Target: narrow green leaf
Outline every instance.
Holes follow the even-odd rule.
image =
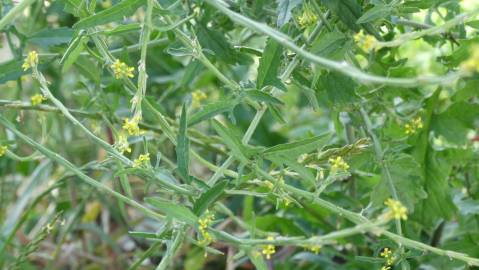
[[[295,158],[302,154],[311,152],[316,150],[320,147],[325,145],[329,141],[331,134],[327,133],[302,140],[289,143],[281,144],[276,145],[272,147],[266,149],[263,153],[264,156],[285,155]]]
[[[246,150],[244,146],[241,142],[239,138],[229,129],[224,126],[219,122],[213,119],[212,123],[214,128],[218,134],[223,139],[225,144],[232,150],[232,154],[239,160],[244,163],[247,163],[248,161],[247,155],[245,154]]]
[[[73,39],[69,45],[62,58],[60,61],[60,65],[62,65],[62,72],[64,72],[68,70],[76,61],[80,55],[84,48],[85,43],[88,41],[88,37],[81,35],[79,35],[79,36]]]
[[[31,35],[28,39],[29,42],[40,46],[47,47],[67,43],[72,39],[74,31],[72,29],[65,27],[60,27],[62,28],[45,29],[35,33]]]
[[[217,200],[223,193],[223,192],[227,185],[227,181],[222,181],[220,182],[219,182],[211,188],[202,194],[196,201],[193,208],[193,211],[196,215],[201,216],[205,210]]]
[[[284,103],[280,100],[274,97],[270,94],[269,93],[257,90],[247,90],[245,92],[247,96],[257,101],[269,103],[279,105],[283,105]]]
[[[189,175],[189,140],[187,136],[187,119],[186,106],[184,103],[182,107],[182,112],[180,118],[179,132],[178,133],[176,150],[177,158],[177,164],[179,173],[181,176],[187,183],[191,182]]]
[[[4,83],[11,80],[15,80],[22,76],[25,73],[22,68],[23,61],[20,61],[13,60],[0,64],[0,83]]]
[[[190,225],[195,225],[197,221],[197,217],[191,210],[186,207],[179,204],[166,201],[155,198],[149,197],[150,198],[145,198],[145,202],[151,205],[156,208],[161,212],[168,216],[169,218],[173,218],[179,221],[184,222]]]
[[[283,48],[280,44],[272,39],[268,39],[267,43],[262,56],[259,62],[257,79],[256,86],[259,91],[266,86],[273,86],[281,90],[286,91],[286,87],[283,84],[278,77],[278,71],[281,64],[281,59]]]
[[[382,4],[379,4],[370,9],[361,16],[357,21],[358,24],[364,23],[373,22],[379,19],[385,18],[391,15],[392,10],[393,10],[391,6]]]
[[[257,270],[268,270],[267,264],[266,263],[262,255],[258,252],[253,250],[254,251],[248,251],[247,253],[249,258]]]
[[[130,32],[137,31],[141,29],[141,24],[139,23],[129,23],[131,24],[120,25],[113,28],[114,29],[107,30],[103,32],[105,35],[112,36]]]
[[[146,0],[124,0],[118,4],[107,9],[101,11],[91,16],[82,19],[72,26],[77,29],[87,28],[105,24],[115,21],[120,20],[124,17],[132,15],[138,8],[146,3]]]
[[[235,108],[234,107],[239,103],[235,100],[228,99],[228,100],[223,99],[216,102],[207,104],[204,106],[189,119],[189,126],[192,126],[203,121],[211,118],[216,115],[233,110]]]

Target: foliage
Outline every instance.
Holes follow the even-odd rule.
[[[476,1],[410,0],[280,0],[274,1],[192,0],[4,1],[0,7],[1,51],[0,82],[0,269],[415,269],[477,269],[479,265],[479,125],[479,5]]]

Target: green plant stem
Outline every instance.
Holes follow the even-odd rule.
[[[35,2],[37,0],[24,0],[10,10],[4,17],[0,19],[0,31],[3,31],[6,26],[13,22],[16,18],[18,16],[29,6]]]
[[[383,156],[383,151],[380,142],[375,134],[373,130],[372,124],[369,117],[367,113],[362,106],[359,111],[365,124],[367,133],[369,134],[373,143],[376,155],[376,160],[380,165],[382,173],[389,188],[389,190],[394,200],[399,201],[399,197],[396,189],[393,182],[389,169]],[[396,226],[396,230],[399,235],[402,236],[402,227],[400,219],[396,219],[395,222]],[[402,255],[404,253],[404,249],[400,243],[399,247],[399,251]],[[401,265],[402,269],[406,269],[406,265],[402,262]]]
[[[375,44],[379,47],[377,48],[386,47],[395,47],[403,45],[406,42],[426,36],[435,35],[444,33],[451,28],[463,23],[478,14],[479,14],[479,8],[470,12],[461,14],[452,19],[447,21],[443,24],[438,26],[431,27],[427,25],[414,23],[407,21],[401,20],[403,24],[407,22],[408,24],[416,27],[427,28],[427,29],[420,31],[403,34],[393,40],[389,41],[379,41]]]
[[[322,245],[334,243],[334,240],[343,238],[358,234],[362,234],[368,232],[372,232],[379,234],[386,230],[380,227],[387,222],[383,220],[375,223],[366,223],[354,226],[354,227],[336,231],[325,235],[307,238],[301,237],[285,237],[279,236],[272,240],[264,239],[252,239],[240,238],[225,232],[213,229],[209,230],[220,239],[233,244],[254,246],[259,245],[267,245],[269,244],[279,246],[284,246],[289,245],[301,247],[311,245]]]
[[[452,73],[439,76],[427,76],[411,78],[405,78],[385,77],[369,74],[345,62],[338,62],[318,56],[299,47],[287,36],[264,24],[259,23],[229,9],[223,1],[217,0],[206,0],[206,2],[230,18],[231,20],[248,28],[266,35],[278,42],[283,46],[295,52],[302,57],[307,60],[322,66],[327,69],[338,72],[351,77],[363,83],[373,83],[400,86],[401,87],[416,87],[420,85],[449,85],[462,76],[461,73]]]
[[[94,187],[100,191],[104,192],[111,195],[121,201],[137,209],[146,215],[152,218],[159,220],[163,220],[163,216],[149,209],[137,202],[121,194],[114,191],[102,183],[95,180],[91,178],[85,174],[73,164],[58,154],[48,149],[42,145],[36,142],[15,128],[15,126],[2,115],[0,115],[0,124],[7,128],[11,131],[26,143],[40,152],[50,159],[56,162],[65,168],[79,177],[85,183]]]
[[[179,228],[174,236],[174,238],[171,243],[168,247],[166,252],[162,260],[158,266],[157,266],[156,270],[161,270],[172,269],[170,268],[169,268],[172,261],[177,252],[181,246],[182,245],[185,234],[186,227],[182,227],[184,228]]]
[[[146,0],[146,12],[142,26],[142,29],[140,37],[141,50],[140,51],[140,59],[138,67],[138,85],[136,94],[135,94],[133,106],[135,107],[135,115],[138,113],[141,117],[141,106],[143,98],[146,94],[146,90],[147,80],[148,76],[146,72],[146,60],[148,44],[150,38],[151,28],[151,23],[153,7],[153,0]]]

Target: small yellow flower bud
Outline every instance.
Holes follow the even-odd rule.
[[[134,162],[133,167],[139,168],[140,167],[145,167],[149,165],[150,157],[149,158],[149,153],[145,153],[147,154],[141,154],[138,158],[133,161]]]
[[[316,254],[320,254],[319,253],[321,249],[321,247],[322,246],[318,245],[314,244],[316,245],[311,245],[307,246],[307,249],[312,252]]]
[[[123,152],[131,153],[131,149],[128,142],[127,137],[125,134],[120,134],[118,137],[116,144],[116,147],[120,153],[125,153]]]
[[[123,129],[127,131],[129,135],[133,135],[137,136],[143,133],[140,129],[138,125],[140,118],[139,116],[134,116],[134,117],[130,119],[126,118],[124,119],[124,123],[122,127]]]
[[[127,78],[133,78],[134,76],[133,72],[135,68],[131,67],[117,59],[110,67],[113,69],[114,75],[116,79]]]
[[[385,205],[388,206],[390,212],[389,215],[394,218],[396,219],[400,219],[407,220],[407,209],[405,206],[401,205],[403,204],[399,201],[394,200],[390,198],[385,201]]]
[[[44,101],[48,99],[44,96],[40,94],[36,94],[32,96],[31,95],[30,101],[31,99],[31,104],[34,106],[41,104]]]
[[[38,59],[38,53],[35,51],[30,51],[25,59],[23,64],[22,67],[24,71],[25,71],[33,67],[37,66],[39,60]]]
[[[8,146],[4,146],[0,145],[0,156],[1,158],[4,154],[5,155],[6,152],[8,148],[6,147]]]
[[[392,252],[389,248],[385,247],[387,248],[384,248],[382,252],[380,254],[381,257],[388,258],[391,256]]]
[[[306,4],[303,4],[303,11],[301,15],[299,16],[298,21],[301,27],[304,28],[312,25],[316,23],[318,19],[317,15],[313,12],[311,7],[308,3],[304,3]]]
[[[207,97],[207,96],[204,92],[197,90],[192,93],[192,106],[193,108],[197,108],[200,107],[202,101],[206,99]]]
[[[415,134],[417,131],[418,130],[423,128],[423,123],[421,117],[417,117],[412,120],[404,126],[405,130],[406,135]]]
[[[335,158],[331,158],[330,157],[329,162],[331,166],[331,172],[346,171],[349,169],[349,166],[340,155]]]
[[[367,52],[371,51],[372,50],[376,47],[377,41],[373,36],[366,34],[365,35],[362,29],[361,31],[357,33],[354,37],[354,41],[355,41],[358,47]]]
[[[270,244],[269,244],[262,247],[262,254],[264,254],[267,260],[271,259],[271,255],[272,255],[276,252],[275,247],[274,245]],[[267,237],[267,240],[273,240],[275,239],[271,236]]]

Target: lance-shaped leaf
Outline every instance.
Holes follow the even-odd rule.
[[[149,204],[159,210],[160,212],[165,214],[168,218],[172,218],[190,225],[196,225],[198,217],[188,208],[179,204],[150,197],[151,198],[145,198],[145,202]]]
[[[186,107],[184,103],[182,107],[182,112],[180,118],[180,124],[178,133],[176,150],[177,160],[178,171],[181,177],[188,183],[190,183],[189,170],[189,140],[187,136],[187,124]]]
[[[192,126],[210,118],[214,117],[216,115],[233,110],[234,108],[238,103],[236,100],[230,100],[232,99],[228,100],[220,100],[216,102],[207,104],[194,114],[192,116],[189,120],[189,126]]]
[[[302,154],[311,152],[325,145],[329,141],[331,134],[328,133],[320,135],[311,138],[283,144],[279,144],[272,147],[266,149],[262,154],[266,157],[278,156],[287,155],[288,157],[295,158]]]
[[[194,213],[199,216],[211,205],[222,195],[227,185],[227,181],[223,181],[219,182],[211,188],[202,194],[196,201],[193,208]]]
[[[120,2],[120,3],[109,8],[101,11],[91,16],[82,19],[76,23],[73,27],[77,29],[83,28],[87,28],[105,24],[119,20],[120,20],[127,16],[131,16],[137,9],[146,3],[146,0],[125,0]]]
[[[281,58],[283,50],[282,46],[277,42],[271,39],[268,39],[267,43],[262,56],[259,63],[258,70],[257,81],[256,83],[257,89],[261,89],[266,86],[273,86],[281,90],[286,91],[286,87],[283,84],[278,77],[278,71],[281,64]]]
[[[224,142],[232,152],[233,156],[243,163],[247,163],[248,161],[248,156],[246,147],[242,144],[241,140],[233,133],[231,129],[229,129],[224,126],[219,122],[217,120],[213,120],[212,123],[214,128],[218,134],[223,140]]]

